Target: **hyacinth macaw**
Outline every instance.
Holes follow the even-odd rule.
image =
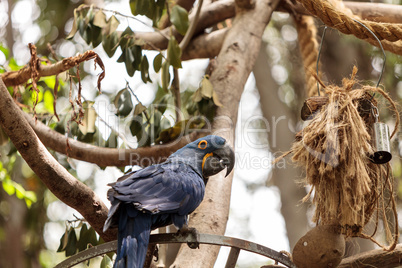
[[[234,152],[222,137],[210,135],[188,144],[171,155],[165,162],[147,167],[138,171],[130,172],[119,178],[117,182],[110,184],[111,188],[108,192],[108,198],[112,204],[104,228],[104,232],[110,227],[118,227],[118,248],[114,267],[142,268],[145,260],[151,230],[168,225],[173,223],[178,229],[187,226],[188,215],[198,207],[204,197],[205,187],[208,177],[214,175],[227,168],[226,176],[231,172],[234,166]]]

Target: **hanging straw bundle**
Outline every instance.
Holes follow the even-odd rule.
[[[362,229],[382,203],[384,209],[389,203],[385,204],[383,193],[387,191],[392,191],[392,185],[390,181],[387,165],[378,165],[371,162],[370,157],[373,153],[371,127],[374,122],[374,117],[364,104],[375,105],[375,101],[369,93],[378,92],[388,100],[396,112],[394,103],[385,92],[378,88],[366,86],[352,90],[356,83],[354,79],[358,69],[354,67],[351,79],[343,79],[343,87],[331,86],[326,86],[325,91],[328,101],[314,116],[310,123],[304,128],[299,137],[292,147],[293,161],[306,168],[306,175],[305,182],[312,186],[310,193],[303,200],[309,200],[314,190],[313,203],[316,207],[313,221],[321,225],[336,224],[341,226],[344,234],[348,236],[361,236],[369,238],[362,234]],[[397,125],[400,117],[396,113]]]

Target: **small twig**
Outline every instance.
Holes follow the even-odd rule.
[[[142,103],[134,92],[131,88],[128,82],[126,80],[126,86],[129,90],[131,94],[135,97],[138,103],[142,104]],[[147,120],[148,124],[150,124],[150,118],[148,113],[145,109],[143,112]]]
[[[116,15],[130,19],[134,20],[150,28],[151,28],[164,37],[168,40],[169,40],[169,36],[168,36],[162,32],[157,28],[150,25],[142,21],[134,16],[128,15],[123,14],[117,11],[107,9],[99,7],[93,6],[92,7],[92,8],[99,10],[105,11],[106,12],[110,12]],[[91,8],[91,7],[90,5],[83,5],[76,9],[79,11],[82,9],[86,9]]]
[[[57,113],[56,107],[57,99],[57,95],[59,84],[59,79],[58,81],[59,77],[58,79],[59,74],[56,74],[55,79],[54,92],[53,96],[54,95],[53,107],[54,109],[54,116],[58,119],[56,120],[60,121],[60,119]]]
[[[54,60],[59,61],[58,57],[51,45],[50,43],[47,43],[47,47],[51,54],[54,59]]]
[[[173,68],[174,75],[173,80],[171,86],[171,90],[174,97],[175,109],[176,118],[176,122],[180,122],[182,120],[181,111],[181,105],[180,86],[180,81],[178,72],[177,68]]]
[[[183,39],[180,43],[180,48],[183,52],[185,50],[194,34],[196,28],[200,15],[201,8],[203,3],[203,0],[199,0],[195,16],[191,22],[189,27]]]
[[[108,127],[120,137],[126,144],[129,148],[129,149],[133,149],[134,148],[130,146],[127,140],[124,135],[119,132],[119,131],[115,129],[110,125],[101,117],[98,114],[98,118]]]
[[[39,91],[37,87],[37,82],[39,79],[39,73],[38,69],[39,65],[39,60],[37,56],[36,46],[34,45],[35,44],[29,43],[28,47],[29,46],[31,57],[29,64],[31,70],[30,75],[32,86],[32,90],[36,92],[36,97],[33,106],[34,116],[35,120],[37,120],[36,113],[36,107],[38,103],[39,95]]]

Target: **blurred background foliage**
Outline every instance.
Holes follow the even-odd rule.
[[[78,140],[100,146],[132,148],[169,142],[182,133],[202,128],[213,118],[215,107],[220,105],[206,75],[207,61],[181,63],[177,40],[171,39],[166,53],[145,51],[141,47],[145,44],[132,36],[133,28],[149,31],[166,24],[165,1],[102,1],[0,0],[0,40],[4,40],[0,47],[0,72],[18,70],[29,61],[30,56],[27,44],[31,42],[37,46],[39,55],[51,63],[94,48],[106,64],[106,78],[102,85],[102,95],[95,88],[98,70],[94,70],[92,62],[81,64],[79,74],[83,89],[83,106],[79,107],[72,100],[77,97],[78,80],[77,70],[73,69],[57,78],[60,86],[55,97],[53,92],[57,77],[43,77],[38,84],[39,94],[30,90],[30,85],[9,88],[10,92],[26,112],[33,114],[33,104],[37,101],[36,111],[38,119],[57,131]],[[44,186],[23,160],[4,132],[0,128],[0,267],[52,267],[67,256],[101,242],[91,228],[77,218],[70,218],[74,211],[60,202]],[[305,96],[303,66],[300,57],[296,31],[293,18],[284,13],[275,13],[264,35],[265,51],[269,59],[269,73],[275,83],[272,93],[297,117]],[[321,59],[325,83],[341,84],[341,79],[350,75],[353,65],[359,67],[358,78],[364,83],[375,83],[380,73],[382,62],[381,51],[351,36],[344,36],[334,30],[329,30],[324,41]],[[104,185],[132,167],[121,168],[101,167],[75,160],[52,151],[58,161],[72,174],[95,190],[104,199],[106,195]],[[387,53],[386,69],[381,82],[394,100],[402,101],[402,57]],[[248,199],[258,195],[259,190],[267,186],[275,188],[275,182],[269,178],[269,169],[260,174],[260,179],[249,180],[240,170],[237,179]],[[402,151],[401,135],[392,141],[394,152],[392,163],[399,202],[402,198],[402,165],[400,156]],[[266,105],[259,97],[254,85],[249,86],[244,95],[247,116],[254,113],[261,114],[261,105]],[[176,96],[170,85],[172,69],[182,67],[180,96],[182,117],[178,120],[174,106]],[[235,222],[246,227],[239,230],[247,237],[252,237],[253,228],[248,228],[252,215],[236,212],[233,208],[228,228],[230,233]],[[182,35],[188,28],[187,11],[174,5],[171,11],[171,22]],[[80,4],[103,3],[108,10],[125,10],[124,14],[113,13]],[[393,119],[386,109],[380,109],[382,120],[392,125]],[[83,125],[79,125],[71,118],[81,108],[83,112]],[[257,135],[253,137],[262,144],[269,144],[269,135]],[[110,265],[109,256],[95,261],[93,265]],[[259,267],[258,260],[252,264],[248,258],[240,267]],[[56,96],[56,111],[60,116],[60,122],[55,121],[53,104]],[[263,129],[263,122],[258,122],[252,128]],[[290,215],[282,215],[285,221],[292,220]],[[133,14],[146,16],[137,16],[137,20],[130,19]],[[318,23],[320,35],[323,27]],[[114,72],[107,71],[116,68]]]

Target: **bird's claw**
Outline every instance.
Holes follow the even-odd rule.
[[[192,237],[193,239],[193,241],[191,241],[187,242],[187,244],[191,249],[195,249],[199,248],[199,233],[196,228],[189,227],[186,225],[179,230],[178,229],[178,234],[183,235],[187,235]]]
[[[157,262],[159,261],[159,248],[160,247],[156,246],[153,253],[153,257],[155,257],[154,261]]]

